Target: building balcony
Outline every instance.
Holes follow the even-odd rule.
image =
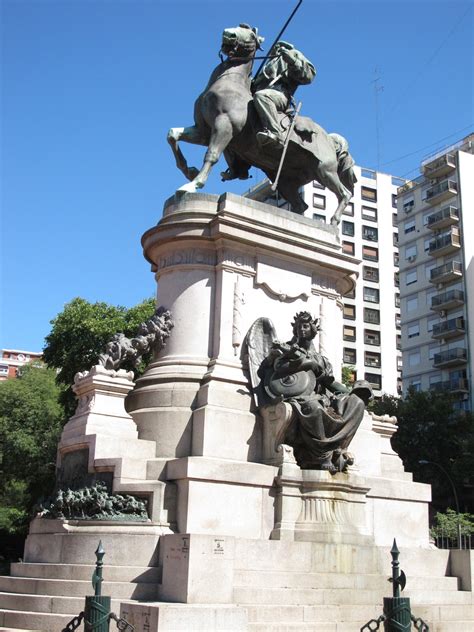
[[[460,290],[451,290],[437,296],[432,297],[431,302],[431,309],[434,311],[445,311],[462,306],[464,303],[464,292]]]
[[[457,207],[451,206],[447,206],[439,211],[434,213],[427,218],[427,227],[432,230],[438,230],[459,222],[459,212]]]
[[[422,165],[422,169],[423,175],[427,178],[436,178],[441,177],[450,173],[456,168],[456,161],[455,154],[449,153],[438,157],[433,160]]]
[[[453,261],[432,269],[430,273],[430,282],[436,284],[448,283],[457,280],[462,277],[462,264],[457,261]]]
[[[454,318],[441,323],[435,324],[432,331],[432,338],[437,339],[448,339],[457,337],[463,335],[465,332],[465,325],[464,318],[460,317],[458,318]]]
[[[454,394],[460,394],[469,392],[469,383],[467,379],[463,378],[459,378],[450,380],[437,382],[430,385],[430,390],[436,391],[438,392],[442,391],[447,392]]]
[[[453,196],[457,195],[458,188],[457,186],[457,182],[448,179],[440,182],[426,190],[425,194],[424,201],[429,204],[437,204],[443,201],[447,200]]]
[[[456,366],[466,364],[467,360],[467,353],[466,349],[459,348],[455,348],[434,355],[433,362],[433,367],[438,368]]]
[[[459,229],[458,227],[452,227],[450,231],[435,238],[429,243],[429,250],[428,254],[435,257],[448,255],[457,251],[461,248]]]

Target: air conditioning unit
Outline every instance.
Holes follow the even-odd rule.
[[[410,262],[414,262],[416,259],[416,255],[411,255],[413,256],[410,256],[406,259]]]

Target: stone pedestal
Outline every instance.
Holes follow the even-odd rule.
[[[141,438],[156,441],[157,457],[203,456],[257,462],[262,460],[261,433],[256,430],[242,348],[247,330],[259,316],[271,317],[282,340],[291,338],[290,322],[297,311],[307,310],[318,317],[322,311],[327,354],[337,372],[342,362],[342,305],[340,296],[353,288],[359,261],[343,253],[335,233],[307,219],[266,205],[229,194],[218,196],[199,194],[188,194],[168,200],[160,224],[145,233],[142,240],[145,256],[151,262],[158,284],[158,303],[171,311],[175,326],[165,349],[152,363],[127,398],[126,407],[135,420]]]

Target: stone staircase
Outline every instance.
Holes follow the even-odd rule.
[[[247,610],[249,632],[359,632],[360,628],[371,619],[377,619],[382,613],[383,596],[391,596],[391,585],[387,580],[391,570],[389,549],[355,545],[287,542],[253,542],[237,541],[236,568],[234,575],[234,602]],[[401,565],[409,578],[403,595],[411,598],[412,614],[423,619],[429,624],[431,632],[452,632],[456,630],[474,630],[474,604],[472,591],[461,591],[459,578],[449,576],[449,551],[409,549],[402,552]]]
[[[391,595],[389,549],[364,545],[252,540],[236,539],[233,602],[247,613],[247,632],[359,632],[361,626],[382,614],[382,597]],[[92,565],[74,564],[17,563],[12,565],[12,577],[0,577],[0,630],[9,629],[41,630],[47,632],[60,632],[69,621],[83,609],[85,594],[91,594]],[[411,598],[412,613],[429,623],[431,632],[448,632],[474,630],[474,604],[472,591],[460,590],[460,579],[450,575],[450,552],[433,549],[404,549],[401,555],[401,565],[409,578],[403,595]],[[158,601],[161,570],[158,566],[129,566],[105,565],[103,593],[112,596],[112,610],[119,615],[120,605],[141,603],[164,612],[174,608],[180,614],[164,630],[168,632],[206,631],[206,623],[201,621],[206,604],[171,604]],[[226,606],[208,605],[216,610]],[[217,628],[225,632],[230,628]]]
[[[60,632],[70,620],[84,609],[84,596],[93,594],[91,581],[94,565],[73,564],[15,563],[11,565],[11,577],[0,577],[0,630],[11,629],[41,630],[45,632]],[[112,611],[119,613],[121,602],[130,600],[155,601],[160,573],[158,567],[132,566],[106,566],[106,579],[102,585],[102,593],[112,597]]]

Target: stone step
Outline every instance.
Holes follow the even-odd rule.
[[[325,588],[370,589],[378,590],[381,586],[390,591],[387,576],[378,574],[344,573],[310,573],[288,572],[258,571],[245,571],[241,570],[234,573],[234,587],[275,588]],[[419,588],[438,590],[458,590],[459,582],[458,577],[409,577],[409,585]]]
[[[57,614],[43,613],[23,611],[7,610],[0,609],[0,624],[6,627],[0,627],[0,631],[12,629],[16,631],[25,630],[36,632],[61,632],[74,615],[64,614]],[[79,629],[79,632],[84,629],[82,624]]]
[[[331,605],[329,612],[328,605],[273,605],[269,604],[249,605],[244,606],[247,611],[249,623],[282,624],[286,622],[293,624],[302,623],[319,623],[326,622],[329,614],[333,622],[352,624],[353,621],[365,623],[371,619],[376,619],[382,614],[383,604],[381,600],[378,604],[368,605]],[[428,623],[439,622],[471,621],[471,627],[465,628],[456,628],[453,623],[452,632],[456,629],[467,630],[474,629],[474,605],[420,605],[412,601],[411,606],[412,614],[423,619]]]
[[[69,597],[45,595],[38,595],[0,592],[0,609],[42,613],[61,614],[71,614],[71,617],[80,613],[84,608],[84,597]],[[112,599],[112,610],[118,612],[120,605],[120,600]]]
[[[11,576],[18,577],[25,577],[45,579],[55,579],[91,581],[92,575],[95,569],[95,565],[77,564],[28,563],[24,562],[11,563]],[[106,565],[103,572],[104,580],[114,582],[114,581],[125,582],[155,583],[159,581],[161,573],[160,567],[132,566],[116,566]]]
[[[403,592],[403,596],[409,597],[414,608],[417,604],[426,605],[439,605],[444,607],[451,605],[473,605],[473,593],[469,591],[451,591],[429,590],[410,589],[406,588]]]
[[[384,572],[386,568],[380,569],[380,557],[376,547],[372,546],[356,544],[336,543],[298,542],[284,540],[280,541],[246,540],[237,539],[235,549],[235,570],[287,572],[356,573],[363,569],[364,573],[373,574]]]
[[[264,622],[262,623],[249,623],[247,627],[247,632],[338,632],[343,630],[340,626],[338,629],[338,624],[329,622],[311,623],[307,623],[301,622],[293,624],[290,623],[286,624],[283,623],[277,624],[269,622]]]
[[[368,605],[382,603],[383,597],[388,596],[386,587],[381,587],[377,590],[368,590],[364,589],[354,590],[340,589],[294,588],[265,588],[241,587],[234,589],[234,601],[241,605],[271,604],[298,605],[315,605],[324,604],[334,606],[350,604],[357,605]],[[412,604],[433,605],[472,605],[472,593],[460,591],[430,590],[420,590],[414,589],[404,591],[403,595],[410,598]]]
[[[382,586],[379,590],[362,590],[352,591],[345,589],[285,588],[242,588],[234,588],[234,601],[240,605],[258,605],[280,604],[289,606],[296,605],[341,605],[346,604],[369,605],[381,603],[386,591]]]
[[[75,597],[83,598],[87,595],[93,595],[92,581],[76,580],[50,579],[15,577],[0,577],[0,592],[36,595]],[[114,582],[103,581],[102,586],[102,594],[118,599],[155,600],[157,596],[157,585],[149,583]]]

